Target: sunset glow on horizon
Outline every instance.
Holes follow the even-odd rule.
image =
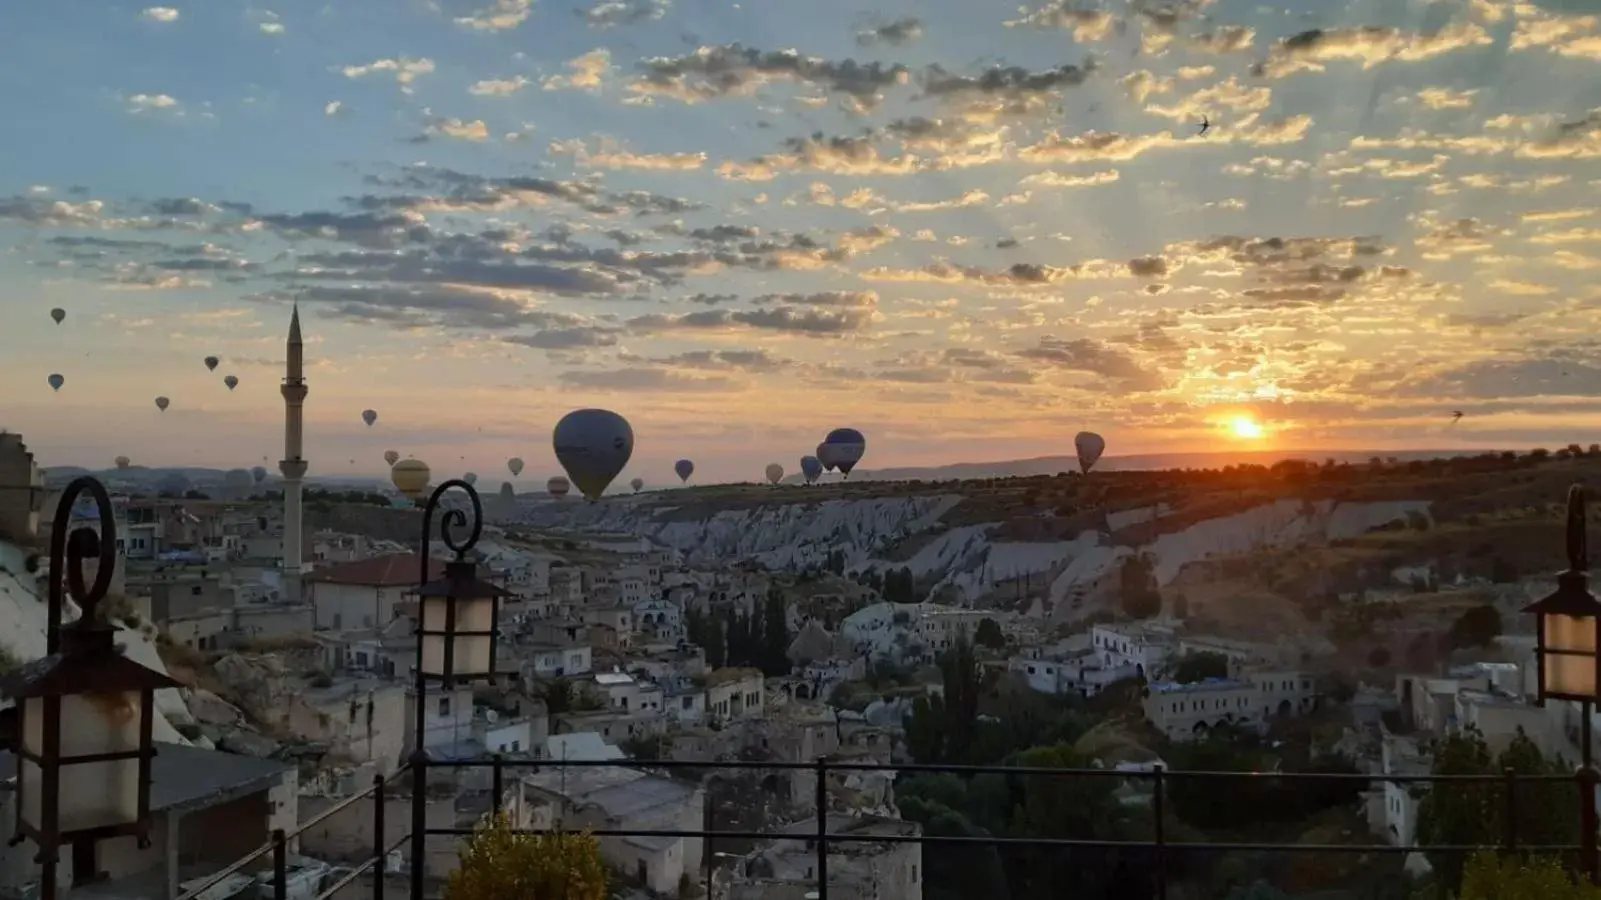
[[[1479,0],[1269,7],[1233,0],[1003,6],[932,0],[836,8],[681,0],[583,0],[579,10],[522,0],[283,2],[266,7],[167,6],[63,0],[8,6],[0,21],[16,39],[0,77],[11,107],[8,163],[0,173],[0,426],[23,435],[45,465],[106,465],[118,453],[150,465],[248,466],[281,455],[284,340],[291,302],[299,302],[307,343],[307,450],[315,474],[381,474],[383,450],[484,472],[517,455],[540,481],[555,471],[549,431],[566,410],[597,405],[626,415],[636,432],[636,469],[669,479],[673,459],[694,457],[699,480],[757,478],[770,460],[791,469],[834,426],[867,434],[865,469],[1069,455],[1078,430],[1105,435],[1108,456],[1209,450],[1222,437],[1240,451],[1522,448],[1593,442],[1601,406],[1601,203],[1601,20],[1550,4]]]

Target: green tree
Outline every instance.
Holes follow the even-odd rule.
[[[788,628],[788,611],[785,596],[776,585],[769,588],[762,620],[762,642],[761,667],[765,675],[770,677],[788,675],[792,667],[787,655],[791,637]]]
[[[984,618],[979,623],[975,631],[974,640],[977,645],[993,649],[999,649],[1005,646],[1005,638],[999,625],[994,619]]]
[[[1467,609],[1452,625],[1449,632],[1452,645],[1456,647],[1486,647],[1501,634],[1503,626],[1500,613],[1492,605],[1484,604]]]
[[[1158,615],[1161,611],[1161,598],[1153,571],[1154,561],[1148,554],[1135,554],[1125,558],[1120,570],[1119,587],[1120,603],[1125,613],[1135,619],[1144,619]]]
[[[1173,665],[1168,679],[1181,684],[1189,684],[1203,681],[1209,678],[1228,678],[1228,658],[1222,654],[1213,652],[1201,651],[1186,654]]]
[[[1482,852],[1474,855],[1466,866],[1462,881],[1460,900],[1601,900],[1601,889],[1574,878],[1557,859],[1541,856],[1503,858],[1496,853]]]
[[[600,854],[598,842],[589,834],[561,832],[534,834],[515,832],[506,814],[498,814],[477,829],[460,852],[458,868],[451,872],[443,900],[502,900],[514,897],[520,900],[607,900],[607,871]]]
[[[977,659],[966,634],[958,635],[954,646],[940,657],[943,695],[916,699],[905,726],[908,750],[917,762],[928,764],[946,763],[966,764],[972,761],[971,755],[975,745],[979,700],[983,685]]]

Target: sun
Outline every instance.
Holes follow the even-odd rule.
[[[1230,421],[1229,426],[1234,437],[1243,440],[1258,440],[1264,436],[1264,430],[1258,422],[1246,416],[1237,416]]]

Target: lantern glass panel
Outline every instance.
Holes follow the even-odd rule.
[[[140,724],[143,713],[140,691],[60,696],[60,726],[58,832],[67,833],[139,822],[140,761],[138,757],[73,763],[74,757],[137,752],[140,748]],[[23,759],[21,766],[24,820],[34,827],[43,827],[40,801],[43,795],[43,775],[37,764]],[[24,700],[24,747],[31,752],[43,755],[45,697]]]
[[[1541,615],[1545,650],[1593,654],[1597,651],[1596,640],[1597,623],[1595,618],[1551,613],[1546,613]]]
[[[1574,655],[1547,653],[1542,661],[1545,668],[1545,690],[1549,695],[1571,698],[1596,698],[1598,689],[1597,676],[1598,659],[1592,654]]]
[[[449,638],[442,634],[423,634],[422,639],[422,668],[425,675],[438,678],[485,675],[491,674],[490,661],[493,637],[487,633],[494,627],[494,599],[455,600],[455,619],[451,627],[456,634]],[[443,598],[423,598],[421,602],[422,630],[426,632],[443,632],[446,628],[447,600]],[[454,647],[450,673],[445,671],[445,649],[447,640],[453,641]],[[460,632],[486,632],[479,635],[465,635]]]

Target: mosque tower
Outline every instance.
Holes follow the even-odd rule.
[[[287,341],[286,373],[281,389],[285,404],[285,440],[284,457],[278,465],[283,479],[283,523],[282,574],[280,596],[283,603],[298,604],[305,602],[300,589],[303,561],[302,501],[302,480],[309,466],[303,457],[303,403],[309,391],[303,376],[303,344],[297,303],[293,310]]]

